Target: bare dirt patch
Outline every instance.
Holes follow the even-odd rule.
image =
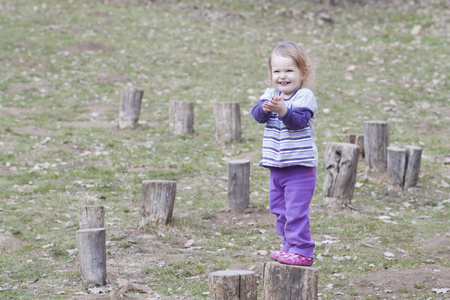
[[[49,82],[38,80],[40,81],[35,81],[24,83],[11,83],[8,87],[8,92],[13,93],[18,93],[27,90],[45,92],[53,87],[48,83]]]
[[[381,297],[385,297],[401,299],[405,296],[402,295],[412,290],[419,290],[432,291],[432,289],[442,288],[446,288],[450,287],[450,268],[439,265],[422,265],[412,270],[391,270],[381,271],[354,278],[349,281],[357,288],[359,295],[376,295]]]
[[[41,111],[36,109],[25,108],[17,107],[1,107],[0,110],[0,115],[11,115],[15,117],[16,118],[23,118],[30,115],[35,114],[41,113]]]
[[[13,237],[0,234],[0,252],[3,251],[11,253],[19,250],[27,244],[26,242],[20,240]]]
[[[67,127],[84,128],[88,128],[95,127],[108,129],[106,128],[114,128],[118,126],[118,123],[114,121],[115,122],[103,121],[89,121],[85,122],[79,121],[75,121],[71,122],[62,122],[59,124],[63,127]]]
[[[247,225],[266,224],[272,226],[275,221],[275,216],[271,214],[269,209],[261,205],[257,206],[250,204],[249,206],[242,214],[238,215],[234,215],[228,210],[223,210],[215,211],[210,221],[211,223],[222,226],[226,225],[244,223]]]
[[[60,49],[58,52],[62,53],[75,54],[89,53],[89,52],[93,53],[98,52],[113,50],[114,48],[95,41],[87,40],[89,41],[86,41],[80,42],[72,46]]]
[[[25,127],[11,127],[11,130],[16,133],[20,134],[24,134],[38,136],[51,136],[60,135],[61,133],[62,132],[53,131],[41,128],[35,127],[31,127],[27,126]]]
[[[98,75],[98,81],[101,83],[113,83],[124,82],[128,80],[130,78],[124,75],[112,73],[103,73]]]

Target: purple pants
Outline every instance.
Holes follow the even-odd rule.
[[[270,189],[269,193],[270,201],[270,212],[276,216],[275,224],[277,233],[283,238],[283,246],[280,251],[291,253],[296,253],[313,259],[315,244],[311,238],[309,218],[309,205],[312,199],[316,182],[316,167],[293,166],[285,168],[270,168]]]

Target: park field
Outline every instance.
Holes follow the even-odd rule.
[[[120,294],[119,283],[125,280],[141,288],[140,292],[128,290],[123,299],[209,299],[208,274],[223,269],[255,270],[261,294],[262,269],[271,251],[279,250],[281,240],[275,231],[274,220],[268,209],[268,170],[258,166],[264,126],[254,120],[250,112],[267,86],[267,60],[272,50],[281,42],[288,40],[300,43],[312,58],[317,83],[312,88],[319,104],[315,128],[319,153],[318,179],[310,214],[312,235],[316,245],[314,266],[319,269],[319,299],[448,299],[450,292],[450,103],[449,0],[386,1],[307,1],[97,0],[0,0],[0,299],[111,299]],[[325,203],[323,193],[325,150],[328,142],[342,142],[342,134],[363,134],[364,121],[388,121],[391,146],[415,145],[423,148],[418,185],[401,193],[387,192],[386,177],[369,178],[365,161],[360,159],[351,207],[336,210]],[[91,287],[81,277],[76,239],[79,206],[101,205],[106,207],[107,286]],[[176,180],[177,188],[172,221],[166,226],[139,226],[142,185],[143,180]],[[228,209],[227,160],[250,159],[250,207],[241,215],[232,215]],[[216,142],[213,104],[217,102],[240,102],[242,134],[240,140],[224,143]],[[119,129],[119,105],[124,86],[144,89],[137,129]],[[169,104],[171,100],[194,102],[194,132],[174,137],[169,131]]]

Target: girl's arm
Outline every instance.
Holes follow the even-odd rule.
[[[298,108],[289,109],[288,108],[286,113],[281,119],[288,129],[295,130],[303,129],[304,128],[308,126],[309,121],[313,116],[314,114],[312,110],[308,108],[304,107],[296,107]]]
[[[271,113],[272,112],[265,112],[263,108],[263,104],[269,100],[261,99],[252,109],[252,114],[255,120],[260,123],[266,123],[270,117]]]

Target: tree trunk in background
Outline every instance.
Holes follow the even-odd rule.
[[[318,300],[318,282],[319,270],[314,267],[299,266],[283,264],[276,262],[266,262],[264,265],[262,291],[262,300]]]
[[[105,228],[94,228],[92,229],[86,229],[78,230],[76,234],[76,239],[79,256],[80,271],[85,282],[89,284],[94,284],[102,286],[106,284],[106,279],[107,275],[106,270],[106,243]]]
[[[120,107],[119,118],[119,125],[120,129],[130,128],[132,129],[136,128],[139,119],[140,111],[141,104],[144,90],[137,89],[135,88],[125,87],[122,91],[121,103]]]
[[[140,214],[141,216],[140,226],[143,227],[149,224],[156,226],[168,224],[172,217],[175,199],[177,185],[177,181],[151,180],[142,181],[142,188]]]
[[[239,140],[241,137],[241,129],[240,106],[240,102],[215,102],[214,105],[215,129],[215,136],[217,141],[222,142],[230,142],[234,140]]]
[[[210,273],[208,277],[210,296],[211,300],[257,300],[257,285],[255,273],[253,271],[241,270],[227,270],[225,271],[219,271]]]
[[[404,190],[407,190],[408,188],[415,187],[417,184],[418,179],[420,170],[421,159],[422,149],[421,147],[413,146],[405,146],[406,150],[406,171],[404,185]]]
[[[386,172],[387,168],[387,148],[389,145],[389,123],[382,121],[365,121],[364,124],[364,142],[365,160],[369,173],[381,173]]]
[[[193,131],[194,115],[193,106],[193,102],[174,101],[170,101],[169,106],[169,115],[170,131],[172,135],[188,134]]]
[[[331,205],[345,206],[349,205],[353,196],[356,178],[357,169],[359,157],[359,148],[357,145],[348,143],[328,143],[325,151],[324,162],[324,177],[323,194],[325,202]]]
[[[238,214],[243,213],[249,204],[250,175],[250,161],[246,159],[240,159],[236,160],[232,160],[228,161],[228,202],[230,210],[234,214]]]
[[[83,207],[79,207],[79,225],[80,229],[100,228],[104,228],[105,206],[81,206]]]

